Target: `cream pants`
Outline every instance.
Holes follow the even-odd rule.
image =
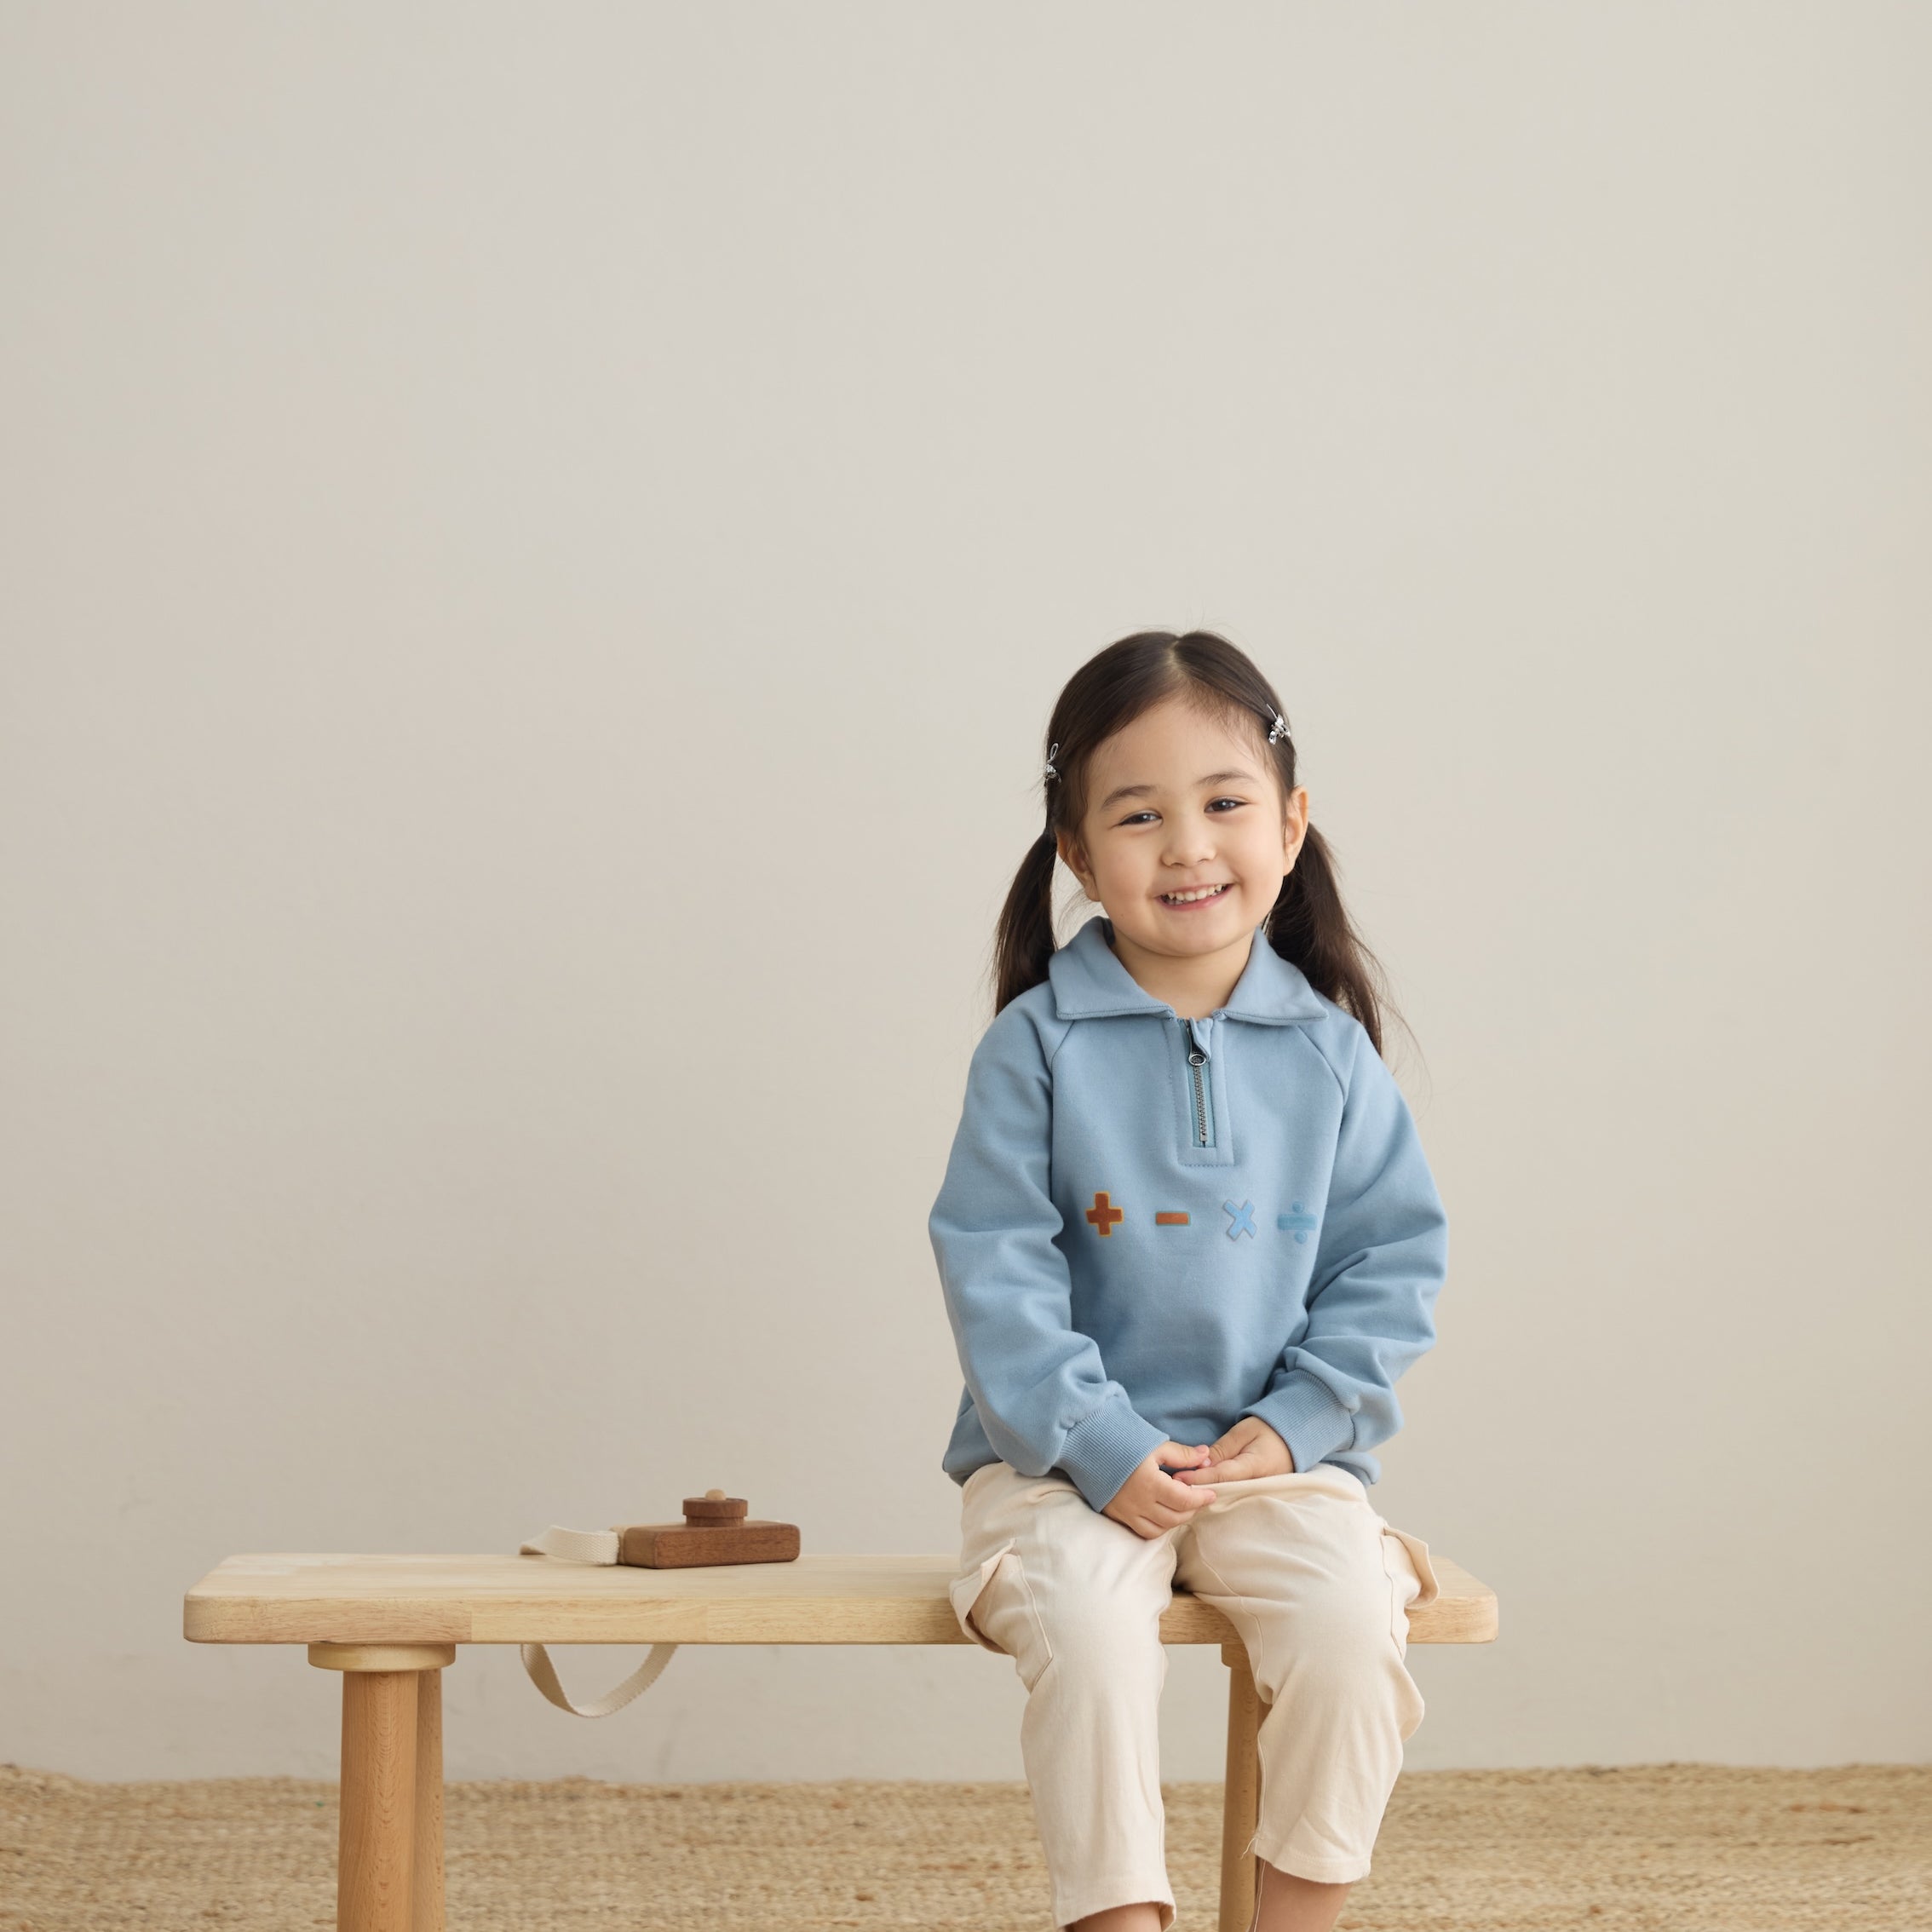
[[[1176,1527],[1147,1539],[1093,1509],[1064,1475],[1027,1476],[998,1461],[974,1470],[962,1491],[962,1567],[949,1592],[964,1635],[1013,1659],[1028,1695],[1021,1722],[1021,1749],[1052,1889],[1055,1923],[1061,1928],[1105,1907],[1153,1900],[1168,1932],[1176,1916],[1164,1860],[1164,1821],[1158,1760],[1158,1705],[1168,1665],[1158,1628],[1176,1584],[1224,1611],[1245,1644],[1261,1699],[1259,1823],[1247,1849],[1287,1874],[1328,1883],[1362,1878],[1409,1738],[1424,1715],[1424,1701],[1406,1667],[1408,1607],[1438,1594],[1425,1543],[1385,1523],[1357,1478],[1337,1466],[1214,1485],[1216,1498]]]

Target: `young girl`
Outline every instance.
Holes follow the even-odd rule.
[[[929,1226],[966,1383],[942,1467],[962,1486],[962,1567],[951,1596],[964,1634],[1013,1659],[1027,1693],[1021,1741],[1060,1926],[1094,1932],[1169,1932],[1176,1914],[1165,1868],[1156,1722],[1167,1663],[1158,1626],[1176,1584],[1223,1610],[1244,1641],[1262,1699],[1256,1929],[1328,1932],[1369,1856],[1423,1700],[1406,1667],[1407,1607],[1437,1594],[1425,1543],[1388,1526],[1367,1498],[1381,1469],[1371,1451],[1401,1425],[1392,1384],[1435,1341],[1432,1310],[1446,1271],[1446,1217],[1404,1099],[1383,1063],[1374,966],[1345,913],[1274,693],[1248,658],[1216,634],[1135,634],[1098,653],[1065,686],[1048,729],[1044,827],[1019,869],[998,924],[996,1015],[972,1055],[963,1114]],[[1103,909],[1056,951],[1050,895],[1056,857]]]

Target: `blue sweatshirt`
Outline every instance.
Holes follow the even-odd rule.
[[[1446,1219],[1404,1098],[1359,1021],[1312,986],[1256,928],[1248,962],[1223,1008],[1190,1021],[1140,986],[1112,949],[1112,920],[1098,914],[1049,960],[1049,979],[1013,999],[997,1015],[972,1055],[962,1116],[929,1227],[965,1383],[942,1468],[961,1485],[975,1468],[1002,1458],[1026,1475],[1061,1470],[1098,1511],[1160,1441],[1212,1442],[1243,1415],[1260,1416],[1285,1440],[1298,1470],[1331,1461],[1372,1485],[1382,1471],[1370,1451],[1401,1427],[1393,1383],[1435,1340],[1432,1310],[1446,1269]]]

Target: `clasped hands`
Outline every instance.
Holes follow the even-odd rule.
[[[1216,1499],[1212,1485],[1296,1471],[1292,1454],[1279,1433],[1256,1416],[1244,1416],[1210,1446],[1187,1446],[1170,1440],[1156,1446],[1101,1511],[1148,1540],[1187,1521],[1194,1511]]]

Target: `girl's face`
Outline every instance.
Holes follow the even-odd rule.
[[[1078,837],[1059,840],[1060,855],[1113,921],[1117,938],[1149,955],[1193,958],[1246,946],[1254,930],[1270,913],[1303,842],[1308,824],[1308,788],[1298,785],[1284,802],[1278,773],[1251,734],[1175,697],[1152,707],[1096,748],[1085,774],[1087,803]]]

